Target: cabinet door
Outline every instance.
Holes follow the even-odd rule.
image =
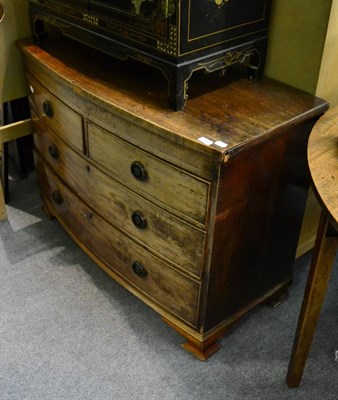
[[[263,30],[267,29],[271,0],[203,0],[199,1],[187,0],[182,2],[181,43],[181,52],[182,54],[195,50],[201,50],[205,48],[227,42],[229,42],[229,47],[236,44],[240,41],[246,40],[245,37],[251,35],[256,35]]]
[[[104,10],[117,12],[122,12],[127,13],[132,15],[136,15],[148,19],[152,19],[154,15],[158,14],[161,10],[161,0],[114,0],[114,3],[110,0],[89,0],[90,10],[99,12],[103,14]]]
[[[174,14],[176,8],[173,1],[165,0],[113,0],[89,0],[89,12],[99,17],[98,25],[105,25],[112,32],[120,32],[123,36],[127,36],[128,40],[136,40],[142,42],[146,40],[151,46],[156,46],[156,42],[147,41],[152,39],[168,40],[169,28],[169,15]],[[171,8],[169,13],[169,3],[172,3]],[[149,37],[142,37],[140,33]],[[131,32],[126,33],[126,29]]]

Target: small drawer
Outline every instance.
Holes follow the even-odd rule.
[[[63,139],[71,145],[82,152],[83,152],[83,121],[81,115],[76,112],[66,105],[51,93],[27,72],[27,76],[30,93],[30,100],[34,108],[38,113],[40,118]]]
[[[130,190],[91,164],[83,157],[78,154],[44,126],[43,122],[36,122],[35,146],[38,151],[53,168],[53,169],[81,198],[85,202],[111,223],[145,245],[153,252],[167,259],[174,264],[197,277],[201,277],[203,270],[204,253],[206,238],[206,232],[180,219]]]
[[[88,127],[88,141],[89,155],[92,160],[105,168],[119,181],[125,185],[138,191],[147,197],[159,201],[163,207],[167,207],[180,213],[184,218],[196,221],[202,225],[206,225],[209,197],[210,183],[204,180],[194,176],[134,146],[103,129],[89,122]]]
[[[196,327],[198,318],[198,305],[200,293],[200,283],[178,272],[161,260],[118,231],[86,205],[55,176],[38,156],[36,162],[37,177],[43,197],[51,211],[64,225],[90,252],[98,258],[123,279],[125,285],[128,289],[138,293],[141,297],[145,298],[157,308],[159,306],[187,323],[191,326]]]

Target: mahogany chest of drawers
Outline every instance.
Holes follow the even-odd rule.
[[[37,42],[42,44],[48,32],[48,24],[58,26],[64,34],[114,56],[120,59],[132,58],[161,70],[168,81],[170,103],[175,110],[183,109],[187,99],[187,82],[194,71],[201,70],[208,72],[223,71],[235,64],[246,64],[245,74],[256,75],[261,73],[264,67],[267,44],[269,19],[271,0],[119,0],[29,0],[33,31]],[[137,66],[132,73],[137,76]]]
[[[244,79],[228,80],[226,88],[217,88],[192,98],[184,111],[174,112],[166,107],[160,77],[147,81],[147,76],[131,77],[123,62],[119,65],[97,51],[86,53],[76,45],[57,41],[42,49],[28,40],[18,43],[24,56],[30,93],[31,110],[36,129],[35,140],[36,170],[42,198],[50,214],[56,217],[74,239],[106,272],[156,311],[188,340],[183,346],[201,359],[205,359],[218,349],[217,338],[259,303],[276,301],[285,294],[292,278],[292,268],[307,192],[306,159],[306,144],[309,133],[316,120],[327,108],[326,102],[268,79],[255,82]]]

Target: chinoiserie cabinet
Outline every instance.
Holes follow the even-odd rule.
[[[195,70],[203,70],[207,72],[224,71],[234,64],[247,65],[247,73],[251,76],[261,75],[264,67],[267,46],[269,18],[271,5],[271,0],[108,0],[29,0],[29,12],[34,35],[36,42],[41,44],[48,40],[49,24],[59,28],[65,35],[123,60],[131,58],[161,70],[168,81],[169,99],[174,110],[182,110],[188,97],[187,88],[189,79]]]
[[[278,302],[286,293],[292,279],[292,270],[308,187],[306,164],[306,142],[312,126],[329,105],[324,101],[268,79],[253,81],[234,76],[227,77],[222,87],[201,75],[197,75],[186,109],[178,113],[168,109],[162,74],[157,74],[138,63],[123,63],[82,45],[62,38],[48,41],[43,49],[29,39],[18,42],[24,57],[30,96],[31,111],[35,126],[35,156],[38,181],[45,208],[56,218],[86,253],[113,278],[160,314],[163,319],[187,339],[184,347],[203,361],[218,349],[217,339],[258,304]]]

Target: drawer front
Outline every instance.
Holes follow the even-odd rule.
[[[173,166],[126,142],[93,124],[88,123],[88,145],[90,158],[102,166],[113,174],[114,178],[131,188],[140,192],[146,196],[159,201],[163,207],[167,207],[180,213],[186,219],[196,221],[202,225],[206,224],[209,201],[209,195],[210,183],[187,173],[184,171]]]
[[[168,125],[170,119],[167,115],[164,119],[159,116],[152,123],[143,118],[128,112],[122,112],[111,102],[114,97],[107,85],[102,88],[96,83],[92,88],[92,81],[86,83],[81,79],[80,85],[71,74],[66,81],[55,69],[55,65],[51,68],[43,68],[29,57],[24,57],[26,68],[38,81],[63,102],[92,122],[138,147],[191,173],[211,181],[217,179],[220,160],[218,152],[193,140],[185,140],[191,135],[187,132],[195,131],[198,138],[198,132],[205,131],[206,125],[202,129],[199,121],[193,125],[191,120],[184,125],[184,129],[177,127],[175,123]],[[85,90],[88,83],[90,91]]]
[[[36,160],[36,166],[38,181],[44,198],[48,206],[57,217],[80,241],[87,248],[125,281],[125,286],[129,289],[137,290],[140,295],[149,299],[155,304],[163,308],[195,328],[197,321],[200,291],[200,284],[181,274],[128,238],[109,224],[86,205],[56,177],[37,155]]]
[[[120,228],[149,247],[151,251],[155,252],[166,258],[179,267],[198,277],[202,274],[206,233],[202,230],[195,227],[181,220],[128,189],[114,180],[106,174],[90,164],[85,158],[80,156],[55,135],[48,131],[38,118],[33,116],[37,130],[35,137],[35,145],[40,154],[42,154],[58,175],[88,204],[111,223]]]
[[[37,111],[42,120],[56,132],[61,137],[74,147],[83,153],[83,121],[81,115],[70,108],[51,93],[29,74],[27,74],[27,77],[30,89],[30,100]]]

